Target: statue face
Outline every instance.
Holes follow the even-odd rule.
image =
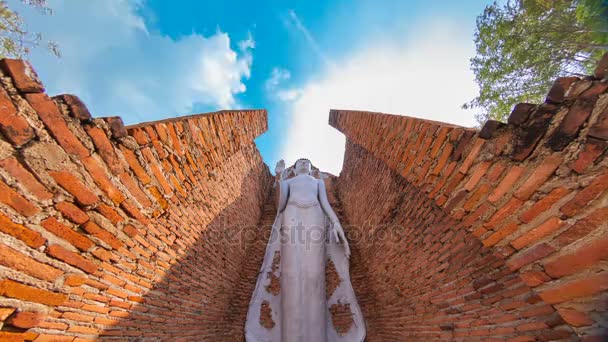
[[[311,163],[307,160],[298,160],[295,165],[295,168],[296,174],[309,174],[311,169]]]

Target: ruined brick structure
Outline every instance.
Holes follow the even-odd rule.
[[[242,341],[245,316],[275,212],[274,180],[255,147],[254,138],[267,129],[265,110],[226,111],[185,117],[124,127],[119,117],[92,118],[84,104],[72,94],[49,98],[27,62],[0,60],[0,341],[88,341],[99,340]],[[608,199],[608,106],[607,55],[593,76],[584,79],[559,78],[542,105],[519,104],[505,124],[490,120],[480,131],[405,116],[336,110],[330,112],[330,123],[347,136],[343,173],[327,180],[330,201],[343,221],[352,248],[351,269],[352,281],[367,322],[368,341],[443,340],[601,340],[607,323]],[[349,328],[348,308],[334,308],[333,317],[340,330]]]

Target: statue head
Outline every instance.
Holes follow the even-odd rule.
[[[312,165],[310,161],[311,160],[309,160],[305,158],[300,158],[295,162],[294,166],[294,170],[296,174],[296,175],[305,174],[310,174]]]

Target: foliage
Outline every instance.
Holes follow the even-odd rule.
[[[477,54],[470,62],[480,89],[478,97],[463,105],[463,108],[478,108],[477,120],[480,124],[489,119],[505,121],[514,105],[521,102],[541,103],[555,78],[562,76],[580,76],[590,74],[602,55],[608,48],[608,0],[507,0],[506,4],[500,5],[496,2],[486,7],[483,13],[477,17],[475,39]]]
[[[32,48],[39,46],[43,41],[42,34],[38,32],[29,32],[21,16],[16,12],[10,9],[5,1],[0,0],[0,57],[26,58]],[[48,6],[46,0],[21,0],[22,3],[33,7],[45,14],[52,14],[52,10]],[[53,54],[59,57],[60,53],[58,46],[55,42],[48,41],[46,44],[47,49]]]

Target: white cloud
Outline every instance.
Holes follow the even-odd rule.
[[[281,83],[286,81],[290,79],[291,78],[291,74],[289,70],[278,67],[274,67],[276,68],[273,68],[269,77],[266,82],[266,87],[268,91],[272,91],[276,89]]]
[[[278,90],[277,93],[277,97],[282,101],[288,102],[297,100],[302,94],[302,91],[299,89],[288,89],[284,90]]]
[[[236,44],[237,50],[232,49],[229,35],[219,30],[213,35],[205,36],[194,33],[174,40],[149,29],[137,11],[142,2],[121,0],[85,1],[77,0],[51,1],[50,6],[54,12],[52,16],[45,16],[22,6],[16,0],[12,0],[10,5],[18,10],[25,18],[30,30],[44,33],[44,38],[58,42],[63,56],[59,60],[40,49],[35,50],[31,57],[32,63],[40,75],[50,94],[71,93],[78,95],[85,101],[95,116],[120,115],[129,123],[157,119],[169,116],[189,114],[195,104],[216,109],[238,107],[235,95],[246,91],[244,80],[249,78],[252,64],[252,53],[255,43],[251,35],[246,39]]]
[[[297,89],[298,97],[288,104],[292,119],[281,155],[290,163],[301,157],[307,157],[322,170],[338,174],[342,166],[345,140],[342,134],[328,125],[328,109],[349,109],[373,111],[405,115],[469,126],[475,126],[474,113],[461,109],[461,105],[475,96],[478,90],[469,67],[469,59],[475,52],[469,33],[445,21],[431,21],[426,28],[418,26],[416,31],[398,41],[371,42],[343,59],[333,67],[328,67],[315,79],[309,81]]]

